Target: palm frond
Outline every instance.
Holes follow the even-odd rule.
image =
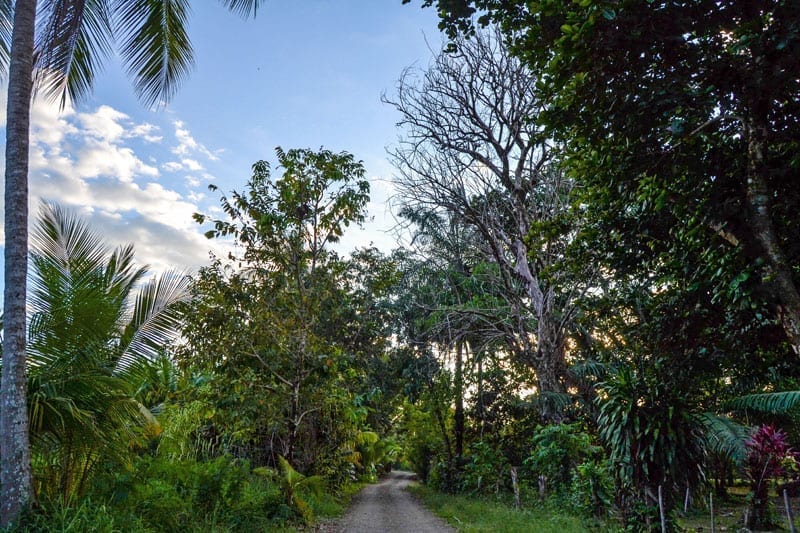
[[[243,17],[256,17],[257,11],[264,0],[222,0],[222,4],[232,12],[236,13]]]
[[[788,391],[753,394],[742,396],[731,401],[726,405],[731,409],[737,411],[756,411],[761,413],[778,415],[783,414],[787,414],[800,406],[800,390]]]
[[[140,98],[148,105],[156,104],[161,100],[168,100],[173,96],[181,80],[189,74],[194,60],[193,50],[187,34],[187,26],[190,4],[189,0],[115,0],[115,28],[122,37],[121,54]]]
[[[145,271],[132,267],[133,248],[126,247],[112,253],[102,240],[80,217],[53,204],[43,204],[32,233],[32,240],[29,308],[30,312],[29,331],[31,363],[36,366],[56,364],[58,360],[79,356],[84,359],[103,358],[90,364],[103,366],[109,357],[109,349],[120,335],[120,323],[130,292]]]
[[[110,298],[104,280],[104,266],[109,250],[79,217],[52,204],[43,204],[32,232],[32,240],[29,309],[30,313],[29,328],[30,361],[33,367],[61,364],[81,355],[84,361],[103,354],[109,338],[113,338],[121,301]]]
[[[571,394],[547,391],[544,391],[535,396],[534,403],[539,406],[540,410],[547,412],[554,413],[562,412],[572,405],[574,398]]]
[[[69,272],[74,265],[86,270],[102,264],[108,250],[100,236],[91,230],[84,220],[57,204],[42,202],[40,206],[38,218],[31,234],[31,245],[34,257],[39,257]]]
[[[608,366],[603,363],[590,359],[574,363],[568,370],[569,373],[576,378],[584,381],[593,378],[599,380],[603,379],[609,372]]]
[[[355,442],[359,445],[366,445],[370,446],[376,444],[380,438],[378,434],[372,431],[359,431],[355,438]]]
[[[10,58],[11,40],[13,21],[13,9],[12,0],[0,0],[0,81],[5,81],[8,71]]]
[[[46,0],[41,4],[40,13],[47,15],[47,19],[36,43],[37,55],[37,85],[50,97],[58,99],[62,109],[69,99],[78,100],[90,94],[96,73],[101,70],[101,62],[111,51],[112,30],[107,2],[103,0]]]
[[[178,384],[177,368],[171,358],[166,354],[161,354],[156,360],[143,359],[139,360],[126,371],[125,375],[130,377],[132,381],[136,386],[134,397],[148,409],[152,414],[159,414],[163,409],[163,403],[170,394],[177,390]]]
[[[282,482],[291,488],[295,488],[298,484],[304,480],[306,476],[294,469],[287,459],[280,455],[278,457],[278,463],[279,471],[282,477]]]
[[[116,365],[118,370],[126,368],[138,358],[156,359],[167,344],[175,338],[180,323],[181,315],[176,304],[187,301],[190,295],[189,290],[190,278],[183,273],[172,271],[150,280],[138,292],[130,320],[125,328],[120,341],[120,352]]]
[[[147,267],[136,267],[134,260],[134,249],[133,245],[127,245],[117,248],[108,259],[104,269],[104,283],[108,288],[107,292],[117,297],[128,298],[135,287],[147,274]]]
[[[135,266],[132,246],[124,246],[112,251],[79,217],[53,204],[44,204],[32,233],[31,290],[28,354],[28,380],[31,439],[41,467],[37,474],[43,487],[53,478],[64,491],[63,496],[81,493],[85,481],[99,462],[109,460],[125,464],[130,461],[132,444],[158,431],[151,414],[133,397],[142,383],[116,371],[122,359],[130,364],[159,350],[159,342],[172,337],[176,320],[173,304],[185,297],[187,283],[184,275],[168,274],[139,286],[147,269]]]
[[[742,425],[727,417],[708,412],[692,415],[701,430],[701,437],[708,451],[729,457],[740,465],[746,456],[745,442],[751,432],[749,427]]]

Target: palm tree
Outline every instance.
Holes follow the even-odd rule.
[[[44,0],[37,16],[37,0],[0,0],[0,66],[8,65],[5,206],[5,258],[3,371],[0,391],[0,527],[13,523],[30,500],[32,492],[26,399],[26,301],[28,198],[27,186],[29,151],[30,107],[36,73],[36,86],[65,104],[68,96],[76,101],[89,93],[101,62],[110,52],[115,38],[120,40],[119,49],[138,94],[146,105],[171,97],[180,81],[187,75],[193,61],[192,47],[185,30],[190,0]],[[254,15],[263,0],[220,0],[225,7],[244,16]]]
[[[146,362],[156,362],[163,349],[177,334],[180,316],[175,306],[188,298],[188,277],[174,272],[146,280],[147,270],[134,265],[132,246],[124,246],[112,251],[82,220],[54,205],[44,204],[32,235],[28,345],[28,406],[36,485],[39,490],[45,489],[53,496],[67,497],[81,493],[100,459],[126,462],[130,456],[130,445],[153,418],[134,397],[149,369]]]

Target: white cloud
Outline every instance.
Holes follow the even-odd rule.
[[[225,245],[207,240],[202,234],[202,229],[192,219],[193,214],[201,210],[199,203],[205,196],[194,192],[184,197],[176,188],[181,182],[158,183],[159,169],[170,172],[181,170],[203,171],[203,167],[195,156],[213,154],[193,139],[187,127],[181,124],[182,135],[193,142],[194,155],[186,153],[180,162],[170,161],[169,153],[155,144],[161,141],[157,125],[136,122],[127,115],[109,106],[78,113],[69,106],[59,113],[57,106],[39,100],[33,104],[29,185],[32,221],[37,211],[40,199],[53,200],[86,216],[92,226],[113,244],[133,243],[140,263],[151,265],[155,270],[192,268],[207,263],[210,248],[224,254]],[[148,154],[137,153],[136,140],[151,144]],[[195,185],[199,185],[200,177],[190,177]]]
[[[136,120],[109,106],[78,112],[68,104],[64,110],[37,100],[32,109],[32,123],[30,169],[31,212],[33,220],[40,199],[54,200],[85,215],[92,226],[114,244],[133,243],[140,262],[161,270],[172,267],[191,268],[207,263],[209,249],[224,258],[231,244],[207,239],[202,235],[203,229],[192,220],[194,212],[205,212],[216,218],[228,218],[216,203],[206,204],[206,195],[196,190],[201,184],[216,179],[204,167],[204,163],[216,160],[218,152],[210,150],[196,140],[183,122],[173,121],[177,146],[171,147],[161,139],[158,126]],[[390,250],[393,238],[385,228],[371,224],[368,230],[349,229],[337,249],[345,253],[354,247],[374,244]],[[373,198],[369,211],[380,220],[386,211],[385,197],[392,195],[391,185],[373,177]],[[0,121],[5,104],[0,101]],[[168,173],[160,181],[160,172]]]
[[[170,172],[177,172],[183,170],[187,170],[195,172],[204,170],[204,168],[197,160],[189,158],[183,158],[180,162],[176,161],[170,161],[162,164],[161,168]],[[206,175],[208,174],[204,173],[202,174]]]
[[[112,142],[121,138],[125,132],[125,128],[123,122],[129,122],[129,116],[106,105],[102,105],[92,113],[79,113],[77,116],[82,128],[81,134],[90,135],[98,139]]]
[[[76,113],[68,103],[63,110],[59,111],[58,105],[33,105],[31,111],[31,137],[38,140],[45,145],[53,147],[58,146],[63,142],[65,137],[77,133],[78,129],[68,120],[74,117]],[[3,122],[5,125],[5,116],[3,116]],[[3,103],[3,108],[5,111],[5,103]]]
[[[164,170],[170,172],[177,172],[183,170],[184,167],[181,163],[172,161],[161,164],[161,168]]]
[[[188,158],[184,158],[182,161],[183,166],[187,169],[191,171],[198,171],[203,170],[204,167],[198,162],[196,160]]]
[[[200,193],[193,191],[187,195],[187,199],[191,201],[191,202],[198,203],[204,199],[206,195],[204,193]]]
[[[158,143],[164,138],[159,134],[159,127],[149,123],[141,123],[135,124],[128,115],[107,105],[102,105],[94,111],[86,113],[77,113],[77,119],[82,127],[81,131],[82,135],[88,135],[104,141],[115,142],[124,139],[141,139],[149,143]]]
[[[157,143],[163,141],[163,136],[156,133],[160,131],[157,126],[147,123],[141,123],[133,127],[130,131],[130,137],[140,138],[149,143]]]
[[[78,153],[75,170],[82,178],[94,178],[100,176],[114,176],[123,181],[130,182],[137,176],[158,177],[158,169],[145,163],[137,157],[131,148],[122,146],[105,140],[99,141],[88,139],[85,145]]]
[[[178,142],[177,146],[173,147],[172,152],[177,155],[183,157],[195,154],[199,154],[204,156],[210,160],[214,161],[218,160],[218,156],[203,145],[195,140],[186,126],[181,120],[175,120],[173,123],[175,130],[175,136]]]

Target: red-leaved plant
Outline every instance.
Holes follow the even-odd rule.
[[[778,478],[783,477],[787,474],[786,463],[797,462],[797,453],[790,447],[787,434],[780,429],[771,424],[758,427],[752,434],[745,443],[747,450],[745,465],[745,472],[750,482],[751,488],[751,506],[746,526],[751,529],[762,529],[772,525],[772,518],[770,514],[768,495],[770,484]]]

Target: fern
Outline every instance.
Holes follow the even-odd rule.
[[[306,492],[310,492],[316,496],[320,495],[324,491],[325,487],[323,478],[319,476],[306,476],[294,469],[290,463],[283,456],[278,456],[279,475],[277,478],[284,492],[288,506],[295,510],[307,525],[313,521],[313,513],[307,501],[303,498],[301,493]]]
[[[797,408],[800,404],[800,390],[787,391],[746,395],[735,399],[728,403],[729,408],[736,411],[754,411],[767,414],[780,415],[787,414]]]

